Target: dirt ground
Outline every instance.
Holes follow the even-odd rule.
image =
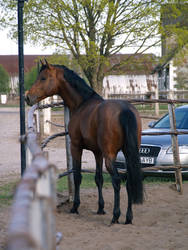
[[[134,206],[133,211],[134,214],[133,225],[124,225],[125,219],[125,214],[127,206],[127,197],[125,194],[125,189],[122,187],[121,196],[121,208],[122,214],[119,221],[121,223],[110,226],[110,222],[112,218],[113,202],[113,193],[112,188],[104,189],[105,209],[107,213],[104,215],[96,215],[97,205],[97,194],[96,189],[86,190],[81,190],[81,205],[79,211],[79,215],[73,215],[69,213],[70,205],[68,204],[63,207],[60,213],[57,214],[57,230],[63,232],[63,239],[61,245],[61,249],[78,250],[149,250],[160,250],[164,249],[175,250],[177,249],[188,250],[188,209],[187,205],[188,195],[188,184],[184,184],[184,194],[180,195],[170,188],[168,184],[153,185],[145,185],[145,202],[141,205]]]
[[[66,204],[56,212],[56,219],[57,231],[63,233],[63,239],[60,245],[60,249],[71,250],[139,250],[167,249],[172,250],[178,249],[187,250],[188,246],[188,183],[184,183],[183,188],[183,195],[180,195],[170,188],[170,184],[145,184],[145,201],[143,205],[133,206],[134,219],[133,220],[133,225],[124,225],[127,202],[127,197],[125,189],[122,185],[121,194],[121,211],[120,224],[116,225],[110,226],[110,222],[112,218],[113,202],[113,192],[112,188],[104,188],[105,211],[105,215],[96,215],[97,205],[97,189],[81,189],[81,204],[79,210],[79,215],[71,214],[69,212],[71,204]],[[19,179],[20,174],[19,139],[19,114],[18,109],[10,109],[0,108],[0,134],[1,138],[0,143],[0,188],[10,181]],[[61,171],[66,168],[65,150],[63,148],[64,143],[62,139],[58,139],[58,141],[50,143],[48,149],[50,153],[50,161],[56,164]],[[4,245],[7,235],[7,228],[10,215],[10,205],[0,205],[0,249],[4,249]],[[94,159],[90,152],[86,151],[83,158],[83,167],[95,167]]]

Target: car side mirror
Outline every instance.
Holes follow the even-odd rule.
[[[153,128],[156,123],[156,121],[152,121],[148,123],[148,127],[151,128]]]

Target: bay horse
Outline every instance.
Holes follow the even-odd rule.
[[[128,206],[126,216],[125,224],[131,224],[133,218],[132,203],[139,204],[143,202],[143,191],[142,174],[140,164],[139,149],[141,138],[141,121],[138,113],[134,106],[125,100],[105,100],[98,94],[81,78],[73,71],[62,65],[51,65],[45,60],[42,64],[38,77],[33,85],[27,93],[25,98],[28,105],[33,105],[38,102],[47,97],[55,95],[59,95],[70,110],[71,114],[71,118],[69,123],[68,130],[71,140],[71,151],[73,159],[73,171],[75,188],[73,206],[70,213],[78,213],[78,208],[80,204],[80,186],[82,177],[81,172],[81,159],[83,148],[92,151],[95,157],[96,165],[95,181],[98,188],[98,214],[105,214],[104,207],[104,201],[102,191],[103,182],[102,167],[104,158],[106,168],[111,176],[114,193],[114,202],[113,215],[111,223],[117,223],[120,216],[120,186],[121,178],[114,164],[118,151],[122,150],[126,158],[127,170],[126,185],[128,197]]]

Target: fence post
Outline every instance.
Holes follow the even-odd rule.
[[[155,115],[158,116],[159,116],[159,104],[157,101],[155,104]],[[159,97],[158,84],[156,84],[155,93],[155,99],[157,99],[158,101]]]
[[[177,191],[179,191],[181,195],[183,191],[182,183],[182,179],[181,168],[179,155],[179,151],[177,135],[176,134],[172,134],[171,136],[172,142],[172,148],[173,152],[174,164],[176,168],[175,175],[176,181],[176,185]],[[170,121],[170,126],[172,131],[175,131],[176,129],[176,123],[174,109],[174,105],[172,104],[168,104],[169,117]]]
[[[44,134],[46,135],[50,135],[51,129],[51,124],[48,122],[45,121],[51,121],[51,108],[45,108],[47,109],[43,109],[43,118],[44,130]],[[47,99],[46,97],[43,101],[44,104],[46,104],[50,103],[51,98],[49,96]]]
[[[70,136],[67,134],[65,137],[66,145],[66,149],[67,165],[67,169],[68,171],[73,169],[73,162],[71,152],[70,146],[71,142],[70,140]],[[74,184],[73,173],[72,173],[68,175],[68,180],[69,196],[69,201],[73,201],[74,188]],[[68,126],[70,118],[70,113],[68,108],[65,104],[64,106],[64,118],[65,128],[65,132],[68,132]]]
[[[39,111],[40,112],[39,110],[35,110],[35,113],[33,115],[33,122],[35,125],[35,132],[36,132],[38,136],[41,136],[40,131],[41,133],[40,124],[40,115]],[[31,165],[32,159],[32,155],[30,151],[27,146],[26,144],[26,168]],[[41,138],[39,137],[39,142]]]
[[[168,98],[172,100],[174,99],[174,91],[170,89],[168,92]]]

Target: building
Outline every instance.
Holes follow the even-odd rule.
[[[130,54],[117,54],[110,57],[110,66],[105,68],[105,73],[106,75],[103,81],[103,87],[109,89],[109,94],[131,94],[135,93],[144,94],[155,91],[157,84],[157,78],[156,74],[152,74],[153,70],[157,64],[157,57],[152,54],[138,54],[134,55]],[[11,79],[11,92],[15,93],[18,86],[18,55],[0,55],[0,62],[9,74]],[[47,57],[50,55],[24,55],[24,72],[30,71],[32,67],[36,66],[38,62],[41,57]]]
[[[8,73],[10,77],[10,85],[11,93],[14,94],[15,94],[18,87],[19,78],[18,59],[18,55],[0,55],[0,63]],[[27,72],[31,70],[31,68],[37,65],[37,63],[41,57],[45,57],[41,55],[24,55],[24,72]]]
[[[158,63],[158,58],[153,54],[117,54],[110,58],[110,67],[113,70],[106,70],[106,76],[104,77],[103,84],[104,88],[108,90],[108,94],[126,94],[130,95],[133,94],[137,94],[140,96],[148,97],[155,91],[158,86],[158,76],[155,71],[153,74],[154,69]],[[118,64],[120,66],[114,66]]]
[[[185,47],[178,45],[177,38],[178,34],[173,33],[173,29],[181,28],[182,31],[187,30],[188,24],[188,3],[170,3],[168,4],[164,4],[161,9],[161,21],[163,29],[162,44],[161,48],[162,52],[161,64],[157,66],[154,70],[156,74],[158,71],[159,90],[164,92],[171,93],[177,90],[177,83],[178,85],[182,74],[182,67],[184,72],[188,72],[186,56],[183,60],[183,57],[181,65],[179,66],[176,65],[175,62],[179,53],[183,49],[187,53]],[[167,97],[167,93],[166,96],[164,94],[163,97]],[[173,96],[169,96],[169,98],[173,98]],[[182,41],[183,44],[186,41]],[[183,63],[184,59],[186,63]]]

